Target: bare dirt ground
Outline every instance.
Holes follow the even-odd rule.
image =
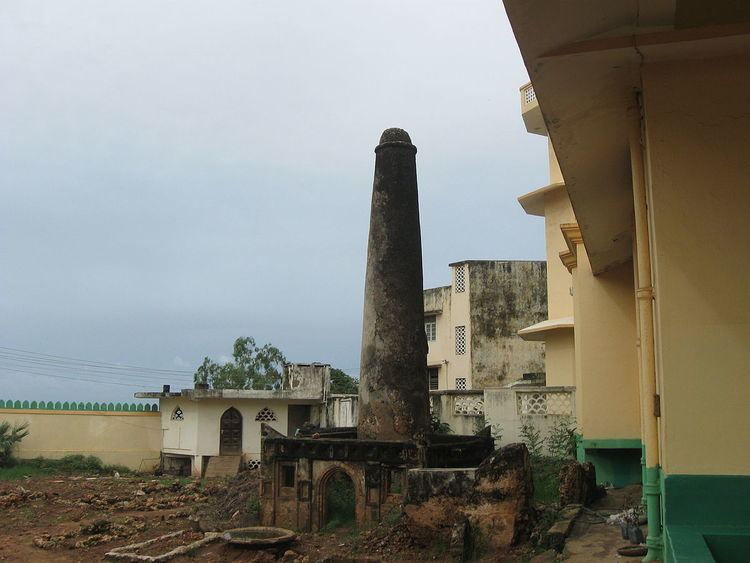
[[[0,561],[100,561],[110,549],[147,540],[180,530],[193,530],[199,527],[225,529],[253,524],[253,497],[257,497],[257,477],[247,475],[230,481],[216,480],[205,482],[182,479],[137,476],[109,477],[49,476],[0,482]],[[208,561],[376,561],[397,559],[411,561],[440,561],[445,559],[446,538],[417,538],[402,525],[394,522],[360,532],[344,529],[317,534],[303,534],[298,542],[283,549],[262,551],[234,548],[222,542],[210,544],[187,557],[174,559],[188,561],[197,558]]]
[[[135,476],[111,477],[45,476],[0,482],[0,561],[101,561],[106,552],[114,548],[148,540],[174,531],[205,529],[223,530],[257,523],[257,476],[246,473],[230,481],[214,480],[203,482],[184,479]],[[448,551],[449,530],[441,537],[422,533],[399,518],[394,518],[375,527],[364,530],[339,529],[322,533],[301,535],[299,541],[282,549],[261,551],[235,548],[221,541],[204,546],[197,551],[173,561],[264,561],[305,562],[450,561]],[[518,560],[511,556],[499,557],[490,555],[482,561]]]
[[[208,503],[209,496],[196,482],[184,483],[170,479],[155,480],[141,477],[96,477],[60,476],[44,477],[0,482],[0,510],[3,524],[0,528],[0,561],[85,561],[102,559],[105,552],[115,547],[149,539],[169,532],[190,528],[188,518],[195,508]]]

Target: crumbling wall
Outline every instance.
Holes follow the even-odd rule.
[[[413,469],[408,472],[408,489],[404,511],[409,525],[433,530],[434,534],[449,538],[454,527],[468,523],[469,532],[467,540],[473,542],[476,549],[488,553],[500,554],[505,550],[527,539],[533,525],[533,483],[529,454],[524,444],[511,444],[494,452],[475,469]]]
[[[284,391],[296,391],[312,397],[315,396],[321,396],[324,400],[329,393],[330,383],[330,366],[327,364],[311,363],[313,364],[290,363],[283,366],[282,381],[281,389]]]
[[[425,289],[423,293],[424,301],[424,309],[426,314],[442,312],[450,308],[451,290],[451,286],[445,286],[433,288]]]
[[[518,330],[547,319],[546,263],[542,261],[469,261],[472,380],[473,389],[499,387],[520,378],[525,373],[544,371],[544,350],[542,342],[525,342],[517,334]]]

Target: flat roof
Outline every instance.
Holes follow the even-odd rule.
[[[565,329],[574,329],[574,318],[570,316],[554,319],[549,319],[519,330],[518,334],[523,340],[530,341],[545,341],[547,334],[553,331]]]
[[[517,199],[519,203],[527,214],[537,216],[545,216],[544,199],[545,195],[560,188],[565,188],[565,182],[556,182],[519,196]]]

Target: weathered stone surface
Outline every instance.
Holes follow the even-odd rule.
[[[596,478],[595,467],[590,461],[582,464],[572,461],[562,468],[560,472],[560,506],[565,506],[571,504],[579,504],[588,505],[605,494],[604,489],[596,483]]]
[[[405,502],[413,504],[424,502],[431,497],[442,496],[461,498],[467,498],[472,494],[474,483],[474,476],[475,470],[471,468],[464,468],[460,469],[413,469],[408,471],[407,497]]]
[[[562,551],[566,539],[570,533],[576,519],[579,515],[582,509],[582,505],[578,504],[571,504],[562,509],[556,521],[548,530],[545,536],[544,547],[551,548],[558,552]]]
[[[547,311],[546,261],[468,261],[470,295],[472,387],[476,389],[499,387],[517,379],[521,373],[544,372],[544,346],[538,342],[526,341],[518,337],[517,331],[546,319]]]
[[[377,147],[371,211],[364,307],[360,381],[358,435],[359,439],[406,441],[419,440],[429,429],[428,391],[425,379],[427,346],[424,325],[422,259],[415,156],[416,149],[407,133],[400,129],[388,129],[383,134]]]
[[[409,490],[406,495],[410,503],[404,509],[405,514],[418,525],[425,527],[434,526],[437,530],[460,523],[464,519],[469,522],[470,536],[474,543],[482,543],[485,549],[501,551],[525,539],[530,534],[533,515],[532,509],[533,487],[532,475],[528,452],[524,444],[512,444],[494,452],[475,470],[448,471],[411,471],[409,475]]]
[[[474,502],[478,504],[478,508],[468,514],[472,528],[485,537],[492,546],[498,549],[516,544],[528,538],[533,525],[533,481],[529,453],[524,443],[508,445],[494,452],[476,469]]]

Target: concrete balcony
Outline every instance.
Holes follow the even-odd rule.
[[[530,133],[546,136],[547,132],[543,117],[537,99],[533,86],[530,82],[520,87],[521,114],[527,130]]]

